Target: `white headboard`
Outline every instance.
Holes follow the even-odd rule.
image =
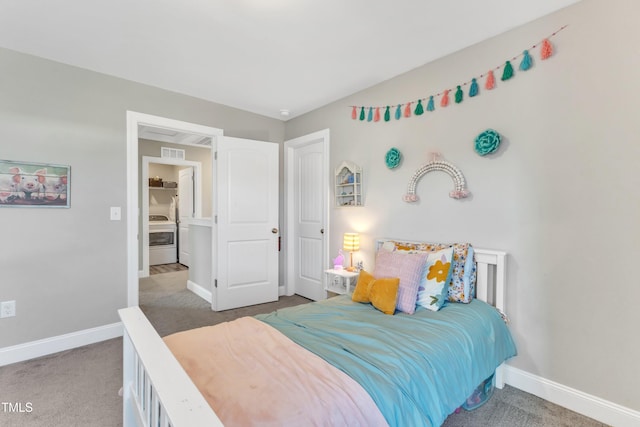
[[[484,249],[474,247],[474,256],[477,267],[476,298],[486,302],[496,307],[500,312],[504,313],[505,295],[506,267],[507,252]],[[386,242],[395,241],[399,241],[409,243],[429,243],[425,242],[408,241],[401,239],[378,239],[376,242],[376,253]]]

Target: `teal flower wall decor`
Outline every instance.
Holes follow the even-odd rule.
[[[401,154],[399,150],[395,148],[391,148],[386,154],[385,159],[386,164],[389,169],[391,169],[396,168],[399,164],[401,160]]]
[[[480,156],[484,156],[491,153],[495,152],[498,148],[501,141],[501,135],[496,131],[491,129],[487,129],[476,137],[475,142],[475,150]]]

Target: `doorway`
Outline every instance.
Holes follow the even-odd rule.
[[[155,264],[151,258],[149,235],[152,226],[157,226],[149,221],[150,215],[158,215],[166,217],[167,221],[173,223],[176,237],[174,242],[175,258],[171,263],[179,262],[189,267],[188,259],[179,259],[189,255],[185,251],[188,247],[188,232],[185,233],[186,223],[186,218],[201,217],[203,210],[202,206],[203,192],[202,171],[203,167],[202,162],[178,159],[143,156],[141,164],[142,168],[140,185],[141,191],[141,202],[140,206],[141,218],[141,243],[140,250],[142,254],[139,277],[148,277],[150,265]],[[183,171],[190,171],[194,182],[190,188],[180,188],[178,181],[184,173]],[[192,207],[188,210],[178,206],[183,200],[188,202]],[[145,185],[150,180],[157,179],[159,183],[157,186]],[[145,143],[156,145],[165,143],[149,140]],[[164,181],[159,181],[161,175]],[[190,190],[190,194],[186,193]]]
[[[194,145],[203,146],[198,142],[208,140],[211,147],[215,147],[218,139],[222,137],[224,131],[220,129],[129,111],[127,115],[127,257],[128,261],[127,276],[127,296],[128,306],[137,306],[139,302],[139,275],[143,266],[142,257],[141,243],[148,231],[143,225],[143,221],[147,221],[148,228],[148,216],[139,215],[144,205],[142,201],[144,194],[140,191],[142,176],[142,161],[139,150],[139,138],[144,137],[146,130],[151,129],[157,131],[153,139],[163,142],[170,138],[177,143],[185,145]],[[213,192],[211,188],[208,196],[209,212],[215,210]],[[213,150],[210,150],[209,160],[213,166]],[[178,136],[184,137],[179,141],[174,138]]]

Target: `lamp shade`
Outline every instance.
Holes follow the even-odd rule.
[[[360,243],[359,238],[359,234],[357,233],[346,233],[344,234],[343,245],[343,250],[351,252],[358,251],[359,251],[359,245]]]

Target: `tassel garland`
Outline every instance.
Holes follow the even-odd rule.
[[[449,94],[450,90],[449,89],[445,89],[440,103],[441,107],[447,107],[449,103]]]
[[[491,89],[495,88],[495,78],[493,70],[490,70],[487,75],[487,78],[485,82],[485,89],[489,90],[493,90]]]
[[[408,102],[405,107],[404,113],[404,117],[410,117],[411,115],[411,102]]]
[[[542,43],[541,52],[540,50],[541,59],[544,60],[548,59],[552,54],[553,52],[553,48],[549,40],[548,39],[544,39]]]
[[[432,96],[430,96],[427,106],[427,111],[429,111],[431,112],[435,110],[434,99],[434,97]]]
[[[501,81],[507,81],[515,76],[513,62],[521,58],[517,66],[519,71],[526,71],[532,68],[535,63],[529,51],[540,47],[540,59],[545,60],[552,56],[554,48],[549,39],[564,29],[566,25],[538,43],[524,50],[520,54],[506,61],[503,66],[498,66],[479,76],[473,78],[469,81],[456,85],[454,93],[454,100],[457,105],[464,100],[463,86],[469,85],[468,97],[472,98],[479,95],[479,86],[478,79],[484,78],[484,89],[491,90],[496,87],[496,79],[494,72],[502,68]],[[370,122],[377,122],[381,120],[381,108],[384,108],[384,122],[391,121],[391,109],[395,107],[394,118],[399,121],[403,116],[408,119],[411,115],[420,116],[426,111],[431,112],[435,111],[435,98],[441,96],[439,104],[443,109],[449,105],[449,96],[452,89],[444,89],[439,93],[413,101],[398,104],[394,107],[388,105],[383,107],[375,106],[351,106],[351,119]],[[422,104],[426,100],[426,107]],[[367,114],[364,109],[368,109]]]
[[[455,94],[455,102],[457,103],[461,103],[463,99],[463,93],[460,85],[458,85]]]
[[[477,95],[478,95],[479,90],[478,85],[476,78],[473,78],[472,81],[469,91],[469,97],[473,97]]]
[[[504,81],[508,80],[512,78],[514,74],[514,71],[510,61],[506,61],[506,62],[502,76],[500,80]]]
[[[532,64],[532,59],[528,51],[529,50],[524,50],[523,54],[523,58],[521,62],[520,61],[519,69],[523,71],[529,70],[531,68]]]

